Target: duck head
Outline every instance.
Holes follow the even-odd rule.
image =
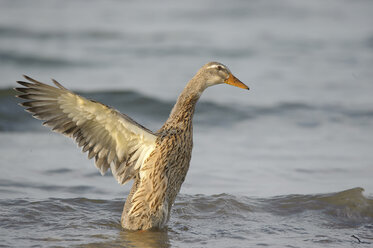
[[[215,85],[219,84],[223,84],[223,83],[231,85],[244,89],[249,90],[249,87],[247,86],[234,76],[228,68],[224,65],[218,62],[209,62],[200,69],[198,74],[203,75],[205,83],[205,88]]]

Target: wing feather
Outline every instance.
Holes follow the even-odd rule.
[[[88,159],[95,158],[95,165],[103,175],[110,168],[115,179],[121,184],[125,183],[136,175],[144,162],[149,156],[154,149],[157,136],[147,129],[137,123],[129,117],[120,113],[116,110],[98,102],[89,100],[70,91],[54,80],[55,87],[40,82],[27,76],[24,76],[29,82],[19,81],[17,82],[24,87],[14,89],[21,93],[17,97],[28,100],[19,104],[38,119],[44,120],[43,125],[50,127],[52,130],[63,134],[74,139],[83,152],[88,152]]]

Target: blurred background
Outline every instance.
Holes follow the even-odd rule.
[[[225,85],[209,88],[202,97],[197,107],[194,125],[194,149],[190,170],[181,191],[182,195],[211,194],[225,193],[239,196],[268,197],[279,195],[327,193],[363,187],[366,196],[373,196],[373,1],[366,0],[264,1],[255,0],[157,1],[143,0],[137,1],[27,0],[1,0],[0,8],[0,199],[66,197],[83,197],[103,199],[123,198],[131,185],[121,187],[109,176],[101,177],[94,167],[93,161],[88,161],[72,141],[51,132],[19,107],[11,89],[25,74],[48,84],[53,78],[72,90],[116,108],[155,132],[166,119],[179,93],[200,67],[210,61],[218,61],[228,66],[234,75],[250,87],[249,92]]]
[[[218,61],[226,64],[237,77],[251,87],[250,93],[233,87],[219,86],[210,88],[205,92],[197,109],[195,128],[195,149],[188,184],[212,182],[213,187],[202,187],[195,191],[227,192],[227,180],[236,185],[235,191],[257,195],[334,191],[360,185],[373,193],[373,127],[373,28],[372,17],[373,3],[369,1],[232,1],[160,1],[36,1],[6,0],[1,2],[0,29],[0,67],[2,95],[0,130],[4,132],[11,131],[11,139],[17,139],[25,133],[39,131],[51,134],[19,107],[6,89],[16,87],[15,80],[22,80],[22,73],[47,83],[54,78],[70,89],[87,94],[126,113],[155,132],[167,118],[173,104],[185,85],[202,65],[210,61]],[[16,162],[8,157],[7,165]],[[218,182],[215,173],[223,175]],[[0,142],[7,149],[3,138]],[[93,164],[82,159],[82,163]]]

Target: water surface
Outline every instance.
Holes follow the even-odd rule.
[[[3,0],[0,6],[0,247],[306,247],[371,247],[373,243],[373,97],[373,31],[372,21],[373,2],[364,0],[346,1],[212,1],[90,1]],[[212,60],[227,64],[233,73],[251,88],[249,92],[225,85],[209,88],[198,103],[194,123],[194,147],[190,171],[173,208],[168,227],[162,230],[138,233],[122,230],[120,223],[122,207],[131,185],[119,186],[109,173],[102,177],[71,140],[51,132],[18,106],[12,88],[23,73],[45,82],[53,78],[78,93],[116,108],[152,130],[157,130],[167,118],[176,98],[186,83],[203,64]]]

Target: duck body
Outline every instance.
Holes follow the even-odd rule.
[[[115,179],[121,184],[134,180],[133,185],[125,203],[121,219],[121,225],[127,230],[145,230],[155,228],[163,228],[168,222],[172,206],[188,171],[192,153],[193,141],[193,128],[192,121],[196,104],[202,93],[209,86],[222,83],[231,84],[241,88],[248,89],[248,87],[235,78],[225,66],[216,62],[210,62],[201,68],[189,82],[181,93],[166,122],[155,134],[130,118],[107,106],[97,102],[89,100],[75,94],[53,80],[57,88],[44,84],[25,76],[32,83],[19,81],[26,88],[15,88],[22,94],[17,97],[29,100],[21,104],[36,118],[45,120],[44,125],[49,126],[55,131],[72,138],[83,148],[83,152],[88,152],[88,158],[95,158],[96,167],[104,174],[110,168]]]
[[[185,90],[189,94],[182,93],[179,97],[168,119],[162,127],[157,133],[156,147],[140,171],[143,175],[137,177],[127,199],[123,210],[121,222],[123,227],[131,230],[136,229],[163,228],[168,221],[170,214],[171,208],[186,176],[188,171],[192,153],[193,141],[193,126],[192,121],[196,104],[202,91],[192,86],[194,81],[190,81],[186,88],[190,88],[195,90]]]

